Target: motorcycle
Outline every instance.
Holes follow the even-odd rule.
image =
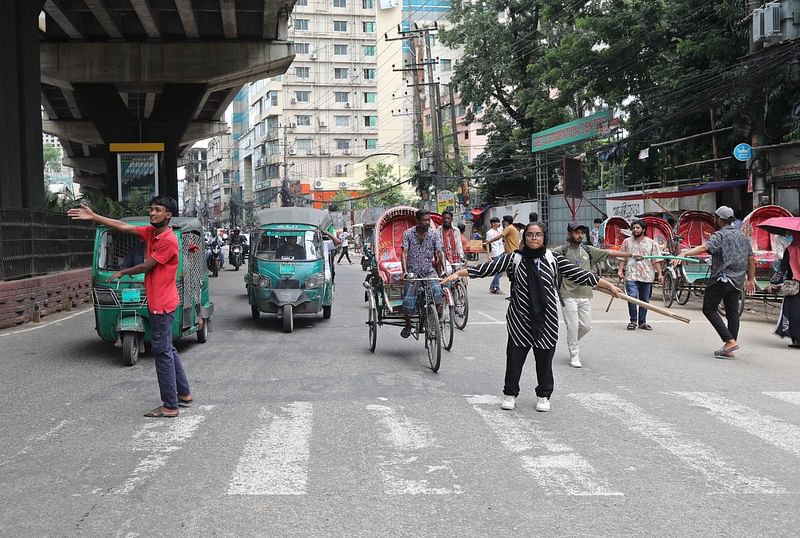
[[[230,253],[229,258],[230,264],[234,266],[236,272],[237,271],[242,264],[243,256],[243,248],[241,244],[235,244],[230,246]]]
[[[215,242],[210,245],[209,248],[207,258],[207,266],[213,277],[218,277],[218,273],[223,264],[222,250],[221,245]]]

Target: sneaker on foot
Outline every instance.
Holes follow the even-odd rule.
[[[504,410],[512,410],[515,408],[516,396],[504,395],[503,394],[500,407]]]
[[[577,356],[572,356],[570,359],[570,366],[574,368],[582,368],[582,364],[578,356],[576,355]]]
[[[549,398],[543,397],[539,397],[535,406],[535,410],[541,412],[546,412],[550,411],[551,407],[550,403]]]

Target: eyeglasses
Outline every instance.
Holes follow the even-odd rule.
[[[540,238],[544,238],[545,234],[541,232],[537,232],[533,233],[526,233],[524,234],[525,238],[530,238],[535,239]]]

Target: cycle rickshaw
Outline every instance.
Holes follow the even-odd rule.
[[[423,339],[430,367],[435,372],[440,368],[442,347],[449,351],[453,344],[455,321],[453,294],[448,288],[443,288],[444,302],[440,319],[433,297],[432,282],[438,278],[403,278],[401,259],[402,249],[402,235],[408,229],[416,225],[415,216],[417,209],[406,206],[399,206],[387,210],[377,221],[369,273],[364,283],[367,290],[368,312],[368,332],[370,352],[376,351],[378,328],[384,325],[399,327],[405,327],[405,320],[402,310],[404,284],[409,281],[418,282],[417,310],[412,317],[412,335],[416,340]],[[432,226],[436,225],[438,219],[432,217]]]

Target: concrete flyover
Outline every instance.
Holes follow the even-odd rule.
[[[157,142],[165,144],[159,190],[177,197],[177,159],[194,142],[226,130],[222,115],[244,83],[284,73],[294,58],[291,44],[287,40],[287,24],[295,0],[10,0],[0,23],[0,66],[5,74],[0,81],[0,121],[6,127],[0,138],[0,207],[37,207],[43,202],[41,130],[59,137],[66,150],[65,165],[76,169],[76,180],[86,188],[104,191],[110,197],[117,197],[117,166],[108,149],[110,143]]]

